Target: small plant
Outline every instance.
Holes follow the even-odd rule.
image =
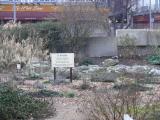
[[[55,91],[49,90],[44,90],[46,89],[42,90],[41,90],[37,92],[32,92],[28,93],[28,95],[39,98],[46,97],[63,97],[64,96],[63,93]]]
[[[40,94],[46,97],[62,97],[63,95],[63,94],[55,91],[47,90],[40,90],[39,93]]]
[[[80,89],[85,90],[90,88],[91,87],[87,84],[82,84],[80,87]]]
[[[153,55],[148,57],[147,56],[147,60],[150,64],[159,65],[160,63],[160,55]]]
[[[70,98],[74,98],[75,97],[75,93],[71,92],[65,92],[63,93],[65,97]]]
[[[47,84],[51,83],[50,82],[49,80],[46,80],[42,83]]]
[[[29,79],[35,80],[38,79],[42,79],[41,75],[37,73],[34,72],[29,74]]]

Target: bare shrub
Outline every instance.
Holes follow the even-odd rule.
[[[86,120],[123,120],[124,113],[125,114],[129,114],[133,119],[138,120],[158,120],[160,109],[159,101],[159,97],[158,95],[150,96],[145,95],[140,92],[136,92],[133,94],[128,94],[127,91],[120,91],[122,90],[116,91],[112,91],[108,90],[105,94],[100,93],[96,93],[92,96],[88,97],[88,101],[83,104],[82,111],[84,114],[86,118]]]
[[[128,35],[119,38],[119,41],[122,48],[121,56],[125,58],[132,58],[136,56],[137,54],[135,40],[137,38],[132,38],[127,34]]]

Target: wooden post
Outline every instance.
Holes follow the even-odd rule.
[[[72,84],[72,68],[70,68],[70,81]]]
[[[54,66],[54,83],[56,80],[56,68]]]

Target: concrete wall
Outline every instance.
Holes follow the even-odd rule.
[[[129,37],[133,38],[135,43],[135,45],[140,46],[155,45],[160,45],[160,30],[156,30],[142,29],[120,29],[116,31],[116,36],[118,41],[118,45],[121,46],[121,42],[119,41],[121,41],[120,37],[125,37],[123,36],[129,35]]]
[[[117,46],[122,46],[121,44],[121,40],[123,40],[119,38],[122,38],[127,35],[131,38],[133,38],[134,42],[137,47],[139,47],[143,46],[143,48],[139,48],[138,51],[147,51],[147,52],[142,53],[142,54],[146,53],[145,54],[149,53],[150,51],[148,53],[148,47],[146,48],[145,46],[149,46],[160,45],[160,30],[156,30],[142,29],[120,29],[116,31],[116,38],[110,37],[107,36],[107,33],[103,32],[105,31],[99,30],[97,29],[90,37],[90,39],[86,48],[85,53],[88,57],[99,57],[110,56],[114,56],[118,54]],[[139,52],[136,53],[140,54]]]
[[[133,52],[133,55],[143,56],[152,55],[150,54],[155,54],[155,51],[156,53],[158,49],[157,49],[153,46],[160,46],[160,30],[156,30],[142,29],[120,29],[116,31],[116,37],[118,45],[118,54],[121,55],[122,55],[127,52],[126,51],[126,49],[128,53],[131,52]],[[124,47],[124,44],[121,43],[128,34],[129,38],[133,38],[128,40],[133,40],[134,45],[136,45],[136,47]]]
[[[86,49],[86,54],[90,57],[96,57],[111,56],[116,56],[117,54],[117,43],[115,39],[103,36],[104,37],[94,37],[90,38],[89,43],[88,41],[88,45]]]
[[[121,44],[121,40],[123,40],[119,38],[122,38],[127,35],[131,38],[133,38],[134,42],[136,46],[145,46],[152,45],[150,46],[156,45],[160,45],[160,30],[156,30],[142,29],[120,29],[116,31],[116,35],[118,43],[118,46],[122,46]]]

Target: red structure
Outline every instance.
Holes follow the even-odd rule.
[[[149,28],[149,24],[150,20],[149,18],[149,14],[138,14],[140,15],[135,15],[133,18],[134,29],[135,28],[143,28],[141,29],[145,28]],[[152,16],[153,28],[160,28],[160,12],[154,12],[156,13],[152,13]]]
[[[50,19],[55,20],[59,19],[58,18],[58,13],[62,11],[62,6],[57,6],[50,4],[52,5],[47,4],[49,5],[44,4],[46,5],[37,5],[27,4],[29,5],[25,4],[21,5],[22,4],[18,4],[17,6],[16,4],[16,16],[17,20],[22,21],[38,21]],[[10,20],[13,20],[13,5],[11,4],[0,4],[0,20],[6,21]]]
[[[147,14],[143,14],[145,15],[138,15],[134,16],[133,21],[134,19],[134,23],[149,23],[149,15]],[[160,23],[160,13],[154,13],[152,14],[152,18],[153,18],[155,23]]]
[[[58,20],[60,16],[59,16],[61,12],[65,11],[63,5],[48,4],[17,4],[16,7],[16,19],[19,21],[35,21],[50,20]],[[0,4],[0,20],[3,21],[13,20],[13,5],[11,4]],[[109,12],[109,9],[107,8],[102,7],[97,9],[106,14]],[[92,6],[89,7],[89,11],[92,12],[95,10],[96,10],[96,7],[92,5]],[[74,6],[77,7],[79,6]]]

